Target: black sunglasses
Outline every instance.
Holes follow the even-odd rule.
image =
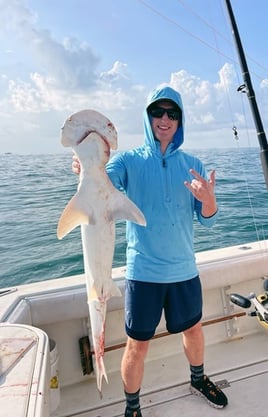
[[[165,113],[167,113],[168,118],[171,120],[180,120],[181,116],[181,114],[179,110],[171,109],[167,109],[160,107],[156,107],[154,108],[148,109],[149,114],[154,118],[162,118]]]

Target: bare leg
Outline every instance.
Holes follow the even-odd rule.
[[[194,366],[198,366],[204,363],[204,337],[201,323],[200,322],[183,332],[183,343],[185,354],[190,364]]]
[[[216,408],[224,408],[228,404],[228,400],[224,393],[212,382],[210,380],[207,376],[203,374],[204,352],[204,337],[202,327],[200,322],[194,326],[183,333],[183,340],[184,350],[187,358],[192,368],[197,367],[203,376],[191,374],[190,390],[193,394],[201,396],[206,399],[209,404]],[[196,376],[198,378],[196,380],[192,377]]]
[[[144,370],[144,362],[148,349],[149,345],[149,341],[138,341],[128,337],[126,347],[123,356],[121,366],[121,373],[125,391],[129,393],[135,393],[140,389],[142,381]]]

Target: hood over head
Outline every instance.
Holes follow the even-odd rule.
[[[167,101],[171,101],[177,107],[180,109],[182,114],[180,126],[178,128],[175,134],[173,139],[174,149],[179,148],[182,144],[184,140],[184,114],[182,100],[180,94],[175,90],[168,86],[160,87],[153,90],[149,95],[147,99],[147,104],[143,116],[144,122],[145,144],[150,146],[151,148],[155,148],[155,139],[152,130],[151,125],[151,121],[147,111],[149,107],[158,101],[163,100]]]

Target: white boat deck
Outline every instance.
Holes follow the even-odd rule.
[[[188,365],[183,353],[158,360],[152,361],[146,363],[144,382],[141,392],[142,417],[174,417],[180,415],[190,417],[204,416],[213,417],[222,414],[227,417],[241,416],[246,417],[267,417],[267,402],[266,398],[268,377],[268,352],[267,348],[268,340],[265,330],[243,338],[239,338],[226,342],[208,346],[206,350],[206,371],[213,381],[223,385],[222,388],[228,397],[229,403],[227,407],[221,410],[215,409],[208,405],[205,400],[190,393],[189,388],[189,376]],[[99,398],[94,379],[74,386],[69,386],[61,390],[61,404],[54,416],[69,417],[73,416],[82,417],[123,417],[125,406],[121,381],[119,372],[109,375],[109,384],[103,383],[103,399]]]
[[[104,360],[109,382],[103,381],[101,399],[97,390],[95,374],[83,375],[79,345],[80,338],[90,334],[86,291],[84,275],[19,286],[8,291],[1,289],[0,298],[0,343],[11,338],[9,346],[15,351],[13,340],[18,341],[18,332],[35,333],[36,342],[26,355],[19,355],[20,360],[7,373],[5,364],[7,351],[0,352],[0,417],[7,417],[31,417],[124,417],[125,402],[120,373],[120,364],[123,352],[122,346],[126,339],[124,327],[124,268],[113,269],[113,276],[122,292],[123,297],[113,297],[108,303],[106,322],[106,351]],[[205,355],[205,371],[212,381],[220,385],[229,399],[229,405],[222,410],[211,408],[204,399],[191,394],[189,390],[189,365],[183,352],[181,335],[167,335],[152,339],[146,362],[141,394],[142,417],[214,417],[220,414],[229,417],[267,417],[268,349],[268,334],[255,317],[247,317],[246,311],[230,302],[229,294],[235,292],[246,295],[252,292],[260,295],[263,291],[263,279],[268,276],[268,240],[261,244],[253,242],[242,247],[238,246],[200,253],[197,257],[203,290],[203,321],[206,346]],[[53,352],[56,359],[52,374],[50,340],[55,342],[57,349]],[[55,391],[51,387],[51,378],[55,370],[59,378],[59,385]],[[165,321],[161,320],[157,332],[158,336],[165,334]],[[17,392],[18,381],[28,393]],[[26,373],[29,369],[29,360],[33,369],[25,383]],[[15,412],[20,405],[21,412]],[[34,389],[38,381],[38,390]],[[15,411],[13,403],[18,405]]]

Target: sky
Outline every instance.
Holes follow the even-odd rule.
[[[71,114],[84,109],[93,109],[101,112],[115,124],[118,132],[118,150],[124,150],[143,144],[142,114],[149,91],[160,85],[170,85],[181,93],[184,105],[186,121],[184,147],[188,149],[200,148],[204,149],[258,146],[257,136],[246,93],[237,93],[237,87],[244,83],[229,23],[224,0],[59,0],[0,0],[0,153],[10,152],[20,154],[61,153],[65,151],[60,142],[60,131],[65,120]],[[267,0],[232,0],[232,5],[239,29],[264,127],[268,126],[268,78],[267,27],[268,4]],[[235,125],[238,133],[237,140],[232,132]]]

